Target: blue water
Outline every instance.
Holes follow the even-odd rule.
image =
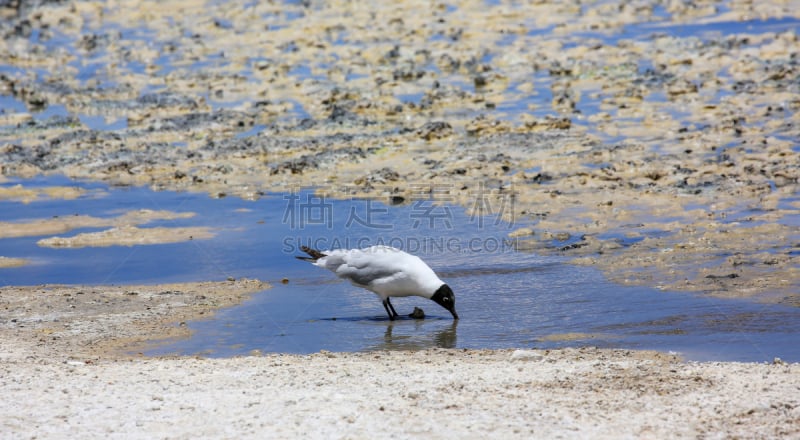
[[[730,21],[690,24],[656,22],[652,23],[644,23],[626,26],[620,34],[618,38],[632,38],[650,33],[651,36],[664,35],[679,38],[688,38],[692,37],[703,38],[709,38],[739,34],[759,35],[769,32],[783,32],[791,30],[797,30],[800,25],[800,19],[793,17],[784,17],[780,18],[756,19],[744,21]]]
[[[141,226],[209,226],[218,234],[212,239],[148,246],[65,249],[42,248],[35,244],[41,237],[0,238],[0,256],[31,258],[32,265],[0,270],[0,286],[50,283],[111,284],[179,282],[248,277],[268,281],[275,287],[258,293],[241,305],[219,311],[212,319],[188,322],[194,336],[186,340],[161,342],[145,354],[154,355],[171,353],[231,356],[259,352],[311,353],[319,350],[352,351],[438,347],[465,348],[549,348],[585,345],[680,352],[689,359],[766,361],[775,357],[800,362],[800,309],[796,308],[612,284],[593,268],[571,266],[563,259],[515,251],[506,233],[519,225],[508,225],[491,216],[469,216],[462,208],[438,201],[436,205],[426,201],[395,206],[361,200],[335,200],[318,197],[307,191],[284,194],[269,194],[257,202],[231,198],[213,199],[199,193],[155,192],[139,187],[111,187],[98,183],[71,181],[62,177],[7,181],[0,187],[22,183],[26,186],[73,185],[87,189],[87,195],[77,200],[0,201],[0,222],[80,214],[107,218],[135,208],[197,213],[193,218],[149,223]],[[331,273],[294,258],[301,243],[323,248],[361,246],[389,242],[421,255],[455,291],[460,319],[457,323],[435,303],[419,298],[400,298],[392,301],[403,316],[416,307],[424,308],[427,319],[389,321],[377,296],[336,279]],[[58,235],[66,236],[93,230],[83,228]],[[484,213],[497,212],[499,206],[487,206]]]

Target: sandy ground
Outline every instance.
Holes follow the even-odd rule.
[[[576,263],[595,265],[615,281],[797,305],[800,288],[799,159],[797,35],[791,30],[682,37],[669,26],[713,25],[757,18],[798,18],[799,2],[709,2],[534,2],[523,11],[512,3],[460,2],[457,8],[433,2],[254,2],[244,9],[235,2],[39,1],[0,4],[0,95],[13,97],[26,108],[0,111],[0,180],[44,174],[252,199],[312,183],[331,197],[367,197],[401,203],[430,198],[474,208],[477,200],[511,208],[502,215],[518,224],[519,250],[568,256]],[[686,363],[665,354],[585,349],[544,352],[494,351],[440,351],[258,356],[232,359],[145,359],[135,354],[147,340],[187,336],[179,322],[204,316],[266,287],[256,280],[162,286],[0,286],[0,432],[3,438],[150,437],[331,437],[673,438],[800,438],[800,366],[793,364]],[[26,235],[38,227],[60,235],[89,223],[109,233],[41,243],[78,246],[152,238],[138,228],[147,218],[34,220],[0,229]],[[68,188],[35,189],[22,187],[0,190],[0,200],[80,197],[80,191]],[[647,38],[604,38],[636,23],[651,23]],[[0,255],[0,268],[27,264],[25,255]],[[59,107],[69,115],[42,119],[37,112]],[[184,232],[183,239],[213,233],[213,224],[206,229]]]
[[[226,281],[152,285],[100,286],[68,286],[64,285],[10,286],[0,287],[0,333],[4,342],[0,359],[5,360],[60,358],[87,361],[119,356],[128,353],[136,353],[138,347],[152,340],[187,337],[189,333],[184,321],[211,316],[216,309],[237,304],[253,293],[270,288],[269,284],[256,280],[242,279]]]
[[[522,351],[435,351],[344,354],[324,353],[307,356],[274,355],[228,359],[151,359],[131,361],[65,362],[51,359],[23,360],[0,363],[1,427],[5,438],[95,438],[119,435],[129,438],[479,438],[788,438],[800,438],[800,364],[684,363],[653,353],[583,349],[546,352]]]

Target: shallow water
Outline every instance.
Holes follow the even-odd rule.
[[[156,72],[148,75],[142,61],[124,60],[117,68],[136,77],[154,77],[163,80],[176,71],[228,74],[231,62],[218,53],[192,62],[183,58],[179,51],[172,53],[163,47],[174,43],[159,37],[158,29],[140,22],[123,25],[103,22],[98,29],[87,28],[78,35],[65,34],[55,29],[46,39],[35,31],[28,37],[29,41],[49,51],[67,51],[74,59],[69,66],[77,71],[76,78],[82,83],[96,81],[98,87],[111,89],[121,86],[103,70],[110,52],[102,44],[87,53],[80,48],[81,39],[101,35],[118,35],[120,46],[134,48],[145,44],[159,48],[160,55],[150,62]],[[532,17],[524,22],[530,31],[525,35],[508,34],[495,44],[501,50],[487,52],[481,62],[490,64],[493,58],[504,55],[507,48],[518,39],[559,39],[565,49],[593,40],[612,46],[623,40],[654,39],[663,36],[704,40],[727,37],[731,35],[757,35],[773,32],[798,31],[800,20],[794,17],[754,19],[739,22],[729,21],[711,21],[703,23],[676,23],[665,9],[658,6],[654,21],[631,24],[605,31],[579,31],[564,35],[553,35],[555,26],[538,27]],[[532,74],[537,93],[505,93],[494,111],[497,119],[514,121],[522,114],[541,117],[560,113],[552,105],[553,76],[544,70]],[[7,112],[30,113],[35,121],[42,122],[54,116],[65,116],[69,114],[62,104],[52,104],[42,109],[28,108],[20,99],[0,94],[0,108]],[[108,117],[81,113],[75,115],[83,125],[92,130],[124,130],[128,128],[127,118],[113,116],[114,112],[95,102],[95,112],[113,114]],[[190,97],[207,103],[212,110],[250,107],[263,98],[257,96],[239,95],[230,101],[203,91]],[[458,72],[444,73],[430,60],[418,68],[436,74],[442,82],[479,95],[472,77]],[[298,82],[313,81],[334,86],[326,75],[313,73],[315,67],[324,72],[332,66],[324,64],[294,64],[287,74]],[[576,103],[576,110],[587,117],[598,113],[602,95],[585,94]],[[280,120],[298,120],[310,117],[309,111],[302,104],[284,96],[281,101],[290,105]],[[235,74],[256,85],[261,81],[257,66],[259,61],[273,61],[265,58],[254,57]],[[0,71],[13,77],[34,72],[39,82],[43,81],[51,75],[42,69],[21,69],[0,63]],[[575,114],[572,122],[583,127],[608,142],[614,142],[615,138],[595,129],[593,124]],[[412,89],[413,93],[397,94],[399,102],[420,104],[427,89]],[[302,12],[287,11],[280,18],[280,25],[270,24],[271,29],[276,30],[303,16]],[[474,117],[485,113],[485,108],[457,110],[457,116]],[[140,94],[170,92],[165,87],[146,85]],[[645,99],[661,103],[669,101],[662,93],[651,93]],[[652,60],[643,57],[636,69],[645,70],[652,65]],[[215,20],[221,28],[230,28],[230,23],[218,16]],[[336,40],[331,44],[350,45],[350,41]],[[621,75],[631,66],[619,66]],[[513,90],[521,84],[511,82],[509,89]],[[435,33],[431,41],[446,37]],[[718,91],[717,100],[725,95],[725,91]],[[457,10],[457,6],[447,6],[449,12]],[[252,129],[245,133],[252,135],[260,130]],[[0,126],[0,132],[13,128]],[[728,9],[723,3],[720,13]],[[265,15],[264,20],[277,18]],[[114,100],[105,104],[120,104]],[[489,7],[498,5],[487,1]],[[678,120],[687,119],[674,114]],[[352,79],[360,74],[350,74]]]
[[[352,351],[438,347],[465,348],[545,348],[587,345],[682,352],[689,359],[708,360],[800,360],[800,347],[795,343],[800,330],[800,309],[741,300],[729,300],[612,284],[593,268],[571,266],[565,259],[516,252],[507,232],[519,226],[499,222],[494,216],[470,216],[462,208],[442,203],[418,202],[396,206],[362,200],[330,200],[302,190],[292,194],[270,194],[260,200],[214,199],[199,193],[153,192],[145,188],[113,188],[98,183],[76,182],[63,178],[11,180],[0,187],[22,183],[26,186],[74,185],[90,190],[78,200],[0,201],[0,222],[78,214],[105,217],[136,209],[160,209],[198,213],[194,218],[153,222],[143,226],[210,226],[218,233],[213,239],[147,246],[64,249],[38,248],[39,237],[0,238],[0,256],[31,258],[32,265],[0,270],[0,285],[26,285],[46,283],[114,284],[175,282],[247,277],[270,281],[275,287],[257,294],[239,306],[219,311],[212,319],[187,323],[194,333],[191,339],[161,343],[147,355],[172,353],[232,356],[255,351],[305,353],[321,350]],[[332,274],[294,258],[301,243],[323,248],[364,246],[381,242],[407,248],[422,256],[454,289],[461,321],[455,322],[435,303],[419,298],[400,298],[393,301],[400,314],[408,314],[415,306],[425,309],[426,320],[403,319],[390,323],[377,296],[336,279]],[[69,236],[92,229],[80,229],[58,235]]]

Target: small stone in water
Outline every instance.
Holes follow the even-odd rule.
[[[422,308],[415,307],[413,311],[409,316],[410,317],[414,319],[423,319],[425,318],[425,314]]]

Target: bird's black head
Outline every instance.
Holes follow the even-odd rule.
[[[458,315],[455,309],[455,298],[454,294],[452,290],[447,284],[443,284],[434,294],[431,298],[432,300],[444,308],[448,310],[452,314],[454,319],[459,319]]]

